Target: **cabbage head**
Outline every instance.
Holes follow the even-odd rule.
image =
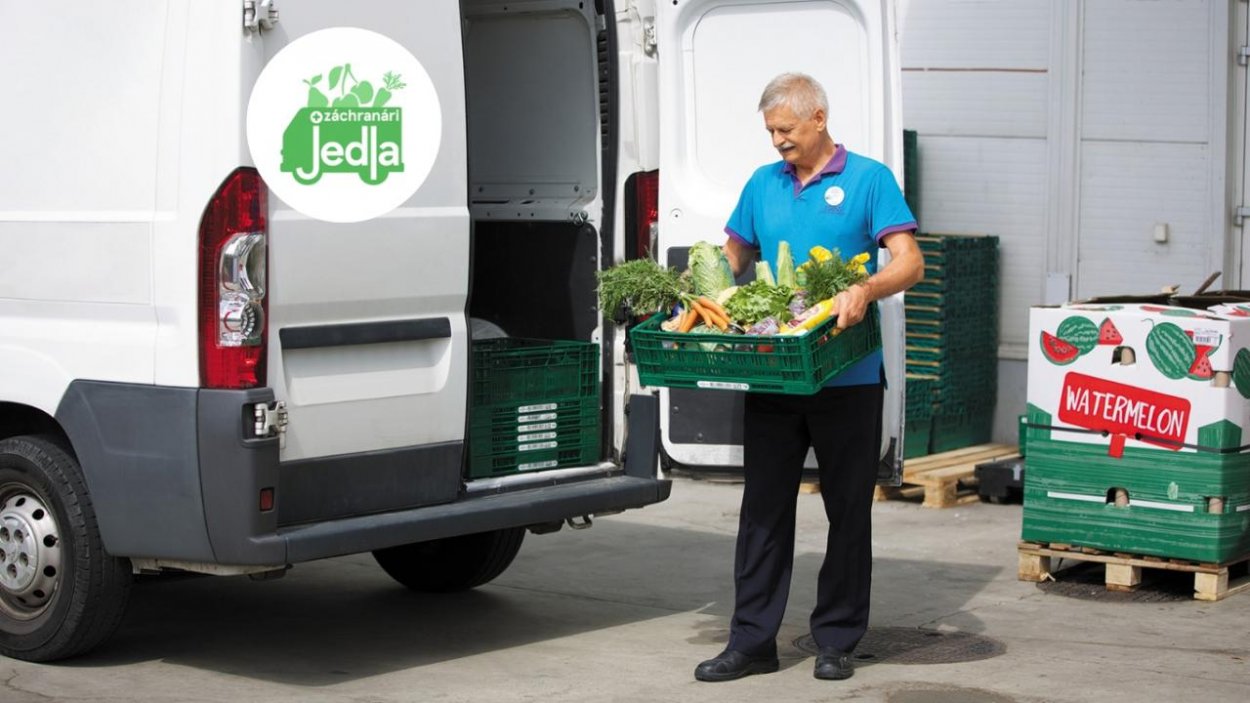
[[[720,246],[702,241],[695,244],[689,251],[689,265],[696,294],[708,296],[714,300],[723,290],[734,285],[734,280],[731,268]]]

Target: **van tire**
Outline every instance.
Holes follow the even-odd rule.
[[[503,573],[512,562],[521,547],[525,534],[525,528],[512,528],[403,545],[374,551],[374,558],[387,574],[408,588],[421,592],[445,593],[466,590],[485,584]]]
[[[114,557],[104,551],[94,511],[79,464],[55,437],[43,436],[18,436],[0,440],[0,545],[7,557],[0,562],[5,580],[0,582],[0,654],[17,659],[39,662],[63,659],[87,652],[107,639],[120,624],[133,581],[129,561]],[[23,572],[17,569],[34,561],[35,566]]]

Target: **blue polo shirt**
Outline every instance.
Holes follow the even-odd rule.
[[[866,266],[871,275],[877,270],[877,253],[883,237],[894,232],[915,231],[917,224],[892,174],[884,164],[848,151],[838,144],[834,155],[821,171],[805,186],[800,183],[791,164],[781,161],[758,168],[747,183],[725,229],[727,235],[759,251],[775,274],[778,246],[781,241],[788,241],[796,267],[805,262],[812,247],[819,245],[839,251],[844,261],[865,251],[871,254]],[[830,380],[826,386],[848,386],[881,383],[883,358],[879,349]]]

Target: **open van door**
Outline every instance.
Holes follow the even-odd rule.
[[[469,341],[466,321],[470,252],[461,20],[458,3],[420,3],[420,12],[388,4],[387,10],[328,0],[313,0],[285,6],[277,29],[257,35],[250,57],[257,73],[284,47],[310,33],[330,27],[358,27],[388,36],[412,53],[431,77],[441,108],[441,138],[432,170],[413,196],[386,215],[346,225],[306,217],[270,192],[268,381],[279,401],[285,402],[289,419],[281,452],[279,524],[287,525],[454,501],[460,494],[466,418]],[[325,61],[352,61],[352,56],[328,56]],[[356,461],[366,451],[371,461]]]
[[[836,143],[887,164],[901,181],[903,163],[899,65],[893,0],[679,0],[657,2],[656,36],[659,58],[660,122],[658,260],[666,265],[684,267],[688,248],[698,241],[724,242],[724,226],[747,179],[758,166],[778,160],[756,108],[762,90],[771,78],[786,71],[808,72],[825,86],[830,102],[829,126]],[[718,390],[663,389],[661,393],[663,450],[672,461],[687,466],[741,466],[743,393]],[[888,389],[884,405],[881,480],[897,484],[901,471],[905,381],[902,294],[880,301]]]

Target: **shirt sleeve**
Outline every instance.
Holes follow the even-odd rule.
[[[888,168],[882,167],[877,170],[874,180],[870,220],[874,240],[880,245],[883,237],[896,232],[913,231],[917,229],[916,219],[908,206],[898,185]]]
[[[754,222],[755,204],[755,189],[753,185],[756,179],[753,174],[744,187],[738,202],[725,227],[725,233],[750,248],[758,248],[758,238]]]

